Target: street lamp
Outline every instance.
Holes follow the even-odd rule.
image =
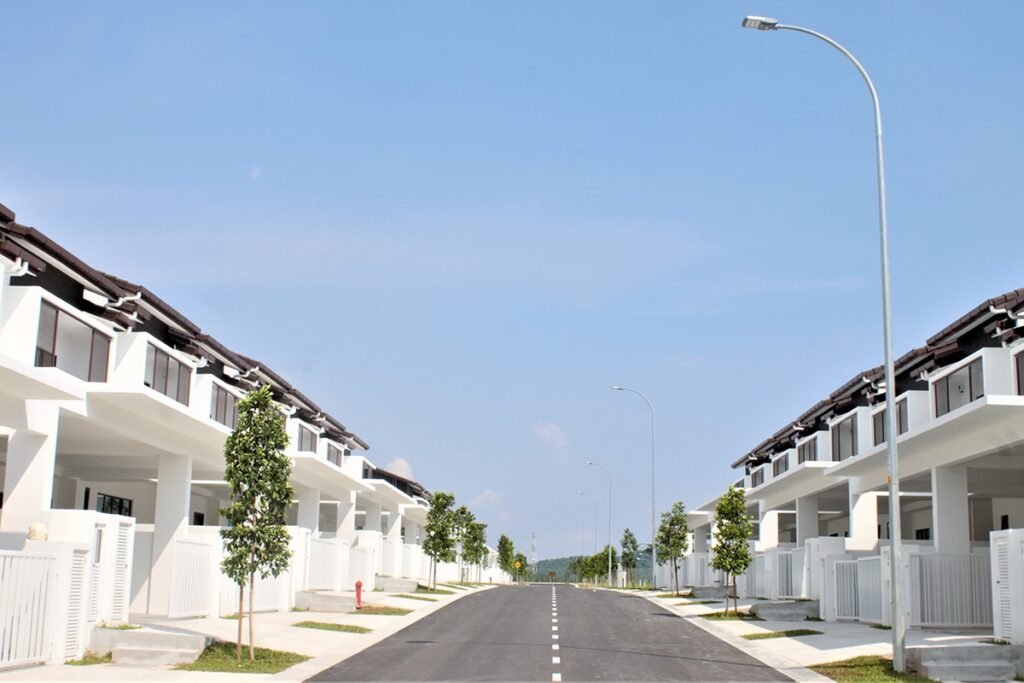
[[[611,554],[612,540],[611,531],[612,527],[611,523],[612,507],[612,494],[611,490],[612,484],[612,477],[606,468],[595,462],[588,460],[585,464],[597,467],[604,471],[608,478],[608,568],[608,584],[612,587],[612,559]]]
[[[581,490],[577,493],[582,496],[586,496],[592,499],[594,504],[594,554],[597,554],[597,540],[598,518],[598,503],[596,499],[587,492]]]
[[[656,511],[655,488],[655,412],[653,404],[643,393],[635,389],[616,385],[610,388],[616,391],[625,391],[633,393],[642,398],[646,403],[650,411],[651,417],[651,556],[652,588],[656,588],[655,570],[657,553],[655,541],[656,537]]]
[[[872,100],[874,113],[877,172],[878,213],[879,217],[885,386],[886,404],[886,421],[885,428],[888,462],[889,508],[891,554],[891,595],[893,659],[894,671],[905,672],[905,616],[903,610],[901,548],[901,527],[898,470],[897,433],[897,420],[895,406],[895,384],[892,345],[891,296],[882,124],[879,100],[874,84],[860,62],[842,45],[822,33],[800,26],[780,24],[777,19],[748,15],[742,22],[743,27],[765,31],[776,30],[791,30],[818,38],[842,53],[856,68],[867,86]]]

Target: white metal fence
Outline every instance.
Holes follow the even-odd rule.
[[[990,557],[986,555],[915,554],[910,556],[911,615],[912,625],[926,627],[941,626],[950,627],[992,626],[992,594]]]
[[[882,564],[880,555],[873,557],[861,558],[857,560],[857,582],[858,616],[860,620],[876,623],[881,623],[883,614],[883,605]]]
[[[858,560],[836,560],[835,565],[835,595],[836,619],[857,619],[859,615],[858,584]]]
[[[195,541],[180,539],[175,541],[173,561],[173,580],[171,587],[168,614],[170,618],[206,616],[210,613],[210,583],[212,574],[213,550],[211,545]]]
[[[18,552],[0,551],[0,638],[0,668],[43,662],[49,658],[51,645],[50,622],[57,562],[55,558]]]

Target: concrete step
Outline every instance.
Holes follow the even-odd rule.
[[[118,648],[124,648],[135,649],[139,648],[163,650],[183,650],[201,652],[208,643],[206,636],[197,634],[168,631],[148,628],[125,630],[94,628],[91,635],[88,650],[102,653],[111,652]]]
[[[329,592],[307,591],[296,592],[295,608],[315,612],[349,612],[355,609],[355,598],[347,595]]]
[[[925,665],[932,663],[955,661],[994,660],[1012,662],[1024,659],[1024,646],[1018,645],[998,645],[983,643],[973,644],[937,646],[915,646],[907,649],[908,661]]]
[[[404,593],[415,592],[418,584],[416,580],[396,578],[384,577],[376,577],[375,588],[379,591],[394,593]]]
[[[165,664],[181,664],[194,662],[201,653],[202,649],[197,650],[189,649],[169,649],[145,647],[116,647],[111,650],[113,663],[150,666]]]
[[[762,619],[776,621],[805,621],[807,617],[818,617],[820,612],[819,601],[777,601],[757,603],[751,607],[750,611]]]
[[[955,681],[965,683],[1008,681],[1013,680],[1016,674],[1016,669],[1014,665],[1005,661],[993,660],[980,660],[971,662],[960,662],[932,663],[923,666],[917,671],[928,678],[943,681]]]

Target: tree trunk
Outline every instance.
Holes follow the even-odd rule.
[[[734,612],[738,612],[738,601],[737,582],[737,578],[735,572],[732,575],[733,596],[734,602]]]
[[[244,589],[244,583],[239,583],[239,605],[237,617],[238,619],[237,635],[236,652],[236,660],[241,661],[241,653],[243,629],[244,597],[245,592]]]
[[[255,574],[251,572],[250,577],[249,600],[249,657],[250,661],[254,661],[254,605],[254,580]]]

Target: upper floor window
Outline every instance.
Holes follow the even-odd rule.
[[[817,438],[815,437],[797,446],[798,464],[804,462],[817,460]]]
[[[1021,353],[1016,356],[1016,366],[1017,386],[1018,394],[1024,395],[1024,353]]]
[[[332,463],[340,467],[341,466],[344,453],[343,449],[337,447],[332,444],[328,444],[327,449],[327,460]]]
[[[751,487],[753,488],[759,486],[764,483],[764,468],[759,468],[752,473],[751,478]]]
[[[97,496],[97,505],[96,510],[103,513],[127,516],[132,516],[132,500],[125,498],[99,493]]]
[[[214,382],[211,401],[211,418],[232,430],[236,429],[238,416],[237,404],[239,399],[233,394]]]
[[[942,416],[975,400],[984,396],[984,386],[982,360],[979,358],[949,374],[937,380],[934,384],[936,417]]]
[[[873,444],[876,446],[886,441],[886,435],[887,409],[884,409],[872,416],[873,426]],[[897,413],[897,428],[899,436],[903,434],[908,430],[908,411],[907,400],[903,399],[896,403]]]
[[[786,454],[773,461],[773,475],[777,477],[788,470],[789,466],[789,455]]]
[[[94,382],[105,382],[107,378],[110,338],[81,321],[45,301],[41,304],[35,361],[35,367],[56,367],[82,380]]]
[[[831,431],[832,439],[832,451],[833,461],[841,461],[856,455],[857,451],[857,438],[856,415],[854,414],[833,426]]]
[[[311,430],[301,425],[298,426],[299,432],[298,450],[303,451],[316,452],[317,448],[317,435]]]
[[[148,344],[145,374],[145,385],[184,405],[188,406],[191,376],[191,370],[188,366],[152,344]]]

